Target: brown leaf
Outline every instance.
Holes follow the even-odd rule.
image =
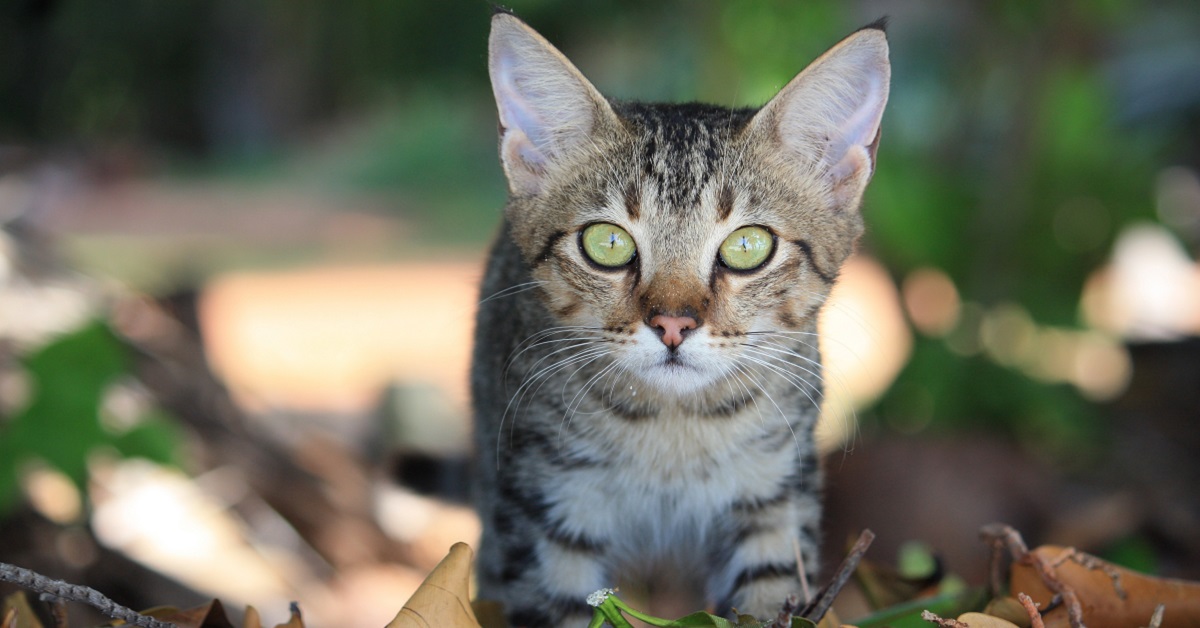
[[[982,613],[974,612],[969,612],[958,616],[957,621],[972,628],[1018,628],[1017,625],[1005,619]]]
[[[235,628],[228,618],[221,603],[218,599],[214,599],[208,603],[188,609],[180,610],[170,607],[160,607],[141,612],[144,614],[166,622],[174,623],[179,628]]]
[[[291,615],[288,622],[283,624],[279,624],[274,628],[304,628],[302,619],[298,604],[293,602],[290,609]]]
[[[1029,616],[1021,602],[1014,598],[1005,596],[1006,597],[998,597],[990,601],[983,612],[986,614],[1006,620],[1016,625],[1020,628],[1029,628],[1031,621]]]
[[[257,610],[252,606],[247,605],[244,615],[242,628],[262,628],[261,618]]]
[[[1042,546],[1030,552],[1050,566],[1054,578],[1074,591],[1079,600],[1084,620],[1089,628],[1121,628],[1146,624],[1159,604],[1166,604],[1163,625],[1174,628],[1200,627],[1200,582],[1154,577],[1117,566],[1090,555],[1057,546]],[[1044,610],[1053,596],[1034,566],[1017,560],[1012,567],[1010,590],[1013,594],[1026,593]],[[1067,625],[1065,608],[1060,607],[1042,614],[1047,627]]]
[[[42,624],[30,606],[24,591],[18,591],[6,597],[0,605],[0,628],[44,628]]]
[[[447,555],[433,570],[393,620],[386,628],[481,628],[471,608],[468,589],[473,552],[467,544],[459,542],[453,545]]]
[[[510,628],[504,613],[504,607],[502,603],[492,600],[487,600],[477,599],[472,602],[471,606],[477,620],[482,628]]]

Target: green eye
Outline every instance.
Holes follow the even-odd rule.
[[[759,267],[767,258],[770,254],[774,244],[772,235],[765,228],[754,226],[746,226],[738,229],[728,236],[720,246],[719,255],[722,262],[730,268],[737,270],[749,270]]]
[[[599,265],[612,268],[620,267],[629,263],[636,251],[636,247],[631,236],[623,229],[615,225],[607,223],[597,223],[587,227],[582,233],[581,242],[583,250],[590,259]]]

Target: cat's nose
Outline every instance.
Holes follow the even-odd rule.
[[[688,316],[670,316],[661,314],[653,317],[649,320],[650,327],[660,335],[662,342],[670,349],[675,349],[683,342],[685,333],[696,328],[698,324],[695,318]]]

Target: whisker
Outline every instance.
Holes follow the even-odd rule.
[[[583,403],[586,393],[594,384],[598,379],[618,366],[618,362],[612,362],[603,368],[589,379],[580,390],[576,392],[571,401],[567,403],[567,410],[560,424],[558,435],[558,445],[561,450],[562,439],[564,428],[569,428],[571,421],[579,407]],[[594,362],[604,356],[599,356],[584,365],[585,366]]]
[[[761,351],[754,351],[760,356],[810,373],[826,386],[832,385],[842,397],[848,400],[853,400],[845,383],[838,377],[827,377],[813,372],[801,365],[785,359],[777,355],[766,354]],[[859,429],[859,421],[853,403],[849,403],[838,409],[840,416],[835,419],[832,415],[827,416],[829,420],[838,420],[844,424],[849,420],[856,433]],[[820,366],[817,362],[811,358],[781,346],[774,348],[765,345],[762,350],[773,351],[796,357],[813,365]],[[799,379],[821,395],[822,400],[828,399],[828,392],[819,388],[795,374],[790,374],[792,378],[780,372],[780,375],[786,377],[794,385],[798,385],[793,377]],[[823,406],[817,406],[823,415],[827,409]],[[777,368],[782,369],[782,365],[774,364]]]
[[[513,418],[510,424],[510,447],[512,438],[515,433],[516,415],[522,401],[532,389],[534,395],[551,376],[575,363],[600,355],[608,351],[607,347],[597,346],[597,341],[586,341],[555,350],[539,359],[531,368],[532,374],[527,377],[512,395],[501,416],[497,432],[497,466],[499,464],[502,442],[503,426],[511,413]],[[567,356],[547,366],[539,368],[542,362],[559,353],[581,347],[586,347],[576,354]],[[537,389],[532,388],[536,383]]]
[[[793,438],[798,457],[803,457],[803,452],[798,437],[786,414],[776,402],[768,390],[762,384],[754,374],[748,370],[744,372],[759,388],[779,413],[780,418],[787,427]],[[738,360],[747,359],[754,362],[767,365],[756,358],[749,358],[746,356],[738,356]]]
[[[485,298],[481,299],[477,304],[480,305],[496,299],[502,298],[537,288],[547,282],[539,280],[536,280],[507,287],[496,292]]]

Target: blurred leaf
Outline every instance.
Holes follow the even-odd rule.
[[[100,423],[100,405],[109,386],[128,373],[130,362],[126,348],[103,322],[92,322],[57,339],[23,360],[33,389],[29,404],[0,430],[0,512],[11,507],[17,496],[22,466],[37,459],[63,472],[86,495],[87,455],[98,447],[109,446],[126,455],[143,455],[160,462],[173,462],[176,439],[165,415],[160,413],[123,434],[113,434]]]
[[[461,542],[453,545],[445,558],[438,564],[386,628],[479,628],[480,624],[474,616],[468,590],[473,554],[469,546]]]
[[[5,597],[0,605],[0,627],[7,628],[44,628],[30,604],[24,591],[17,591]]]
[[[1163,626],[1194,626],[1200,624],[1200,582],[1155,577],[1117,566],[1090,555],[1060,546],[1044,545],[1030,551],[1030,558],[1012,561],[1010,577],[1010,593],[1027,593],[1042,609],[1047,608],[1055,594],[1046,584],[1047,576],[1057,582],[1055,586],[1072,590],[1077,597],[1087,625],[1102,628],[1145,625],[1159,604],[1165,605]],[[1045,613],[1047,625],[1054,625],[1066,615],[1065,604]]]
[[[217,598],[206,603],[189,609],[182,610],[169,607],[161,607],[141,612],[143,614],[167,622],[173,623],[179,628],[236,628],[233,623],[229,620],[221,602]]]

